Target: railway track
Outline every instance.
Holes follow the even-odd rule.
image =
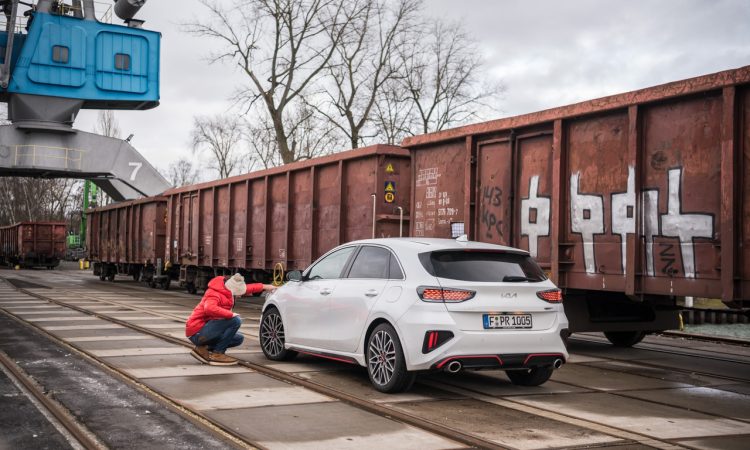
[[[19,390],[22,394],[26,396],[41,414],[56,430],[66,442],[74,449],[99,450],[105,447],[61,405],[45,395],[43,388],[30,377],[2,351],[0,351],[0,369]]]
[[[439,375],[421,378],[420,385],[472,400],[485,409],[500,408],[574,427],[578,427],[614,438],[609,444],[628,442],[656,448],[681,448],[669,439],[661,439],[623,427],[614,426],[610,423],[590,418],[583,418],[538,402],[529,402],[527,397],[516,398],[512,395],[499,398],[487,394],[483,389],[456,382],[462,378]],[[399,402],[388,404],[375,402],[365,393],[349,390],[313,380],[305,372],[293,373],[255,361],[245,359],[240,363],[245,367],[273,378],[320,393],[382,417],[389,417],[429,432],[451,439],[464,445],[485,448],[507,448],[513,445],[505,446],[490,438],[482,438],[482,432],[461,427],[449,426],[405,408],[401,408]],[[77,306],[40,294],[39,289],[22,289],[22,292],[37,298],[99,318],[170,342],[185,347],[190,347],[186,340],[114,317],[110,314],[96,312],[88,308]],[[124,289],[137,296],[143,294],[141,288],[123,285],[117,287],[101,284],[105,291],[98,294],[80,294],[81,300],[88,299],[116,308],[127,308],[144,313],[153,314],[157,317],[182,323],[185,315],[169,312],[160,312],[146,306],[134,305],[130,302],[113,300],[107,292],[122,293]],[[607,389],[598,389],[568,380],[556,382],[565,389],[582,390],[605,393]],[[696,352],[673,350],[670,355],[696,356]],[[598,340],[585,336],[575,340],[600,345]],[[250,313],[255,309],[256,313],[252,319],[257,320],[259,310],[247,306],[245,314]],[[172,305],[185,307],[183,299],[176,299]],[[748,381],[738,378],[733,380],[725,377],[726,381]],[[713,414],[717,417],[728,420],[733,418]],[[667,352],[663,348],[648,351]],[[663,406],[663,402],[654,401],[651,403]],[[704,376],[716,376],[707,372]]]

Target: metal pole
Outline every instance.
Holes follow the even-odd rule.
[[[85,211],[88,209],[89,205],[90,188],[92,183],[88,179],[84,183],[83,203],[82,208],[80,227],[80,239],[79,245],[83,246],[85,241],[86,232],[87,220]]]
[[[372,200],[373,200],[372,209],[372,238],[375,239],[375,235],[376,217],[376,198],[377,198],[376,194],[371,194]]]
[[[398,209],[400,214],[399,223],[399,237],[403,237],[403,208],[399,206],[399,207],[396,208]]]

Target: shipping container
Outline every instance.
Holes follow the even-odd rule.
[[[164,254],[166,234],[166,215],[167,199],[163,197],[149,197],[142,199],[127,201],[92,209],[86,211],[88,221],[86,241],[88,259],[93,262],[94,274],[99,276],[101,280],[114,280],[117,274],[130,275],[135,280],[147,283],[153,287],[157,286],[168,290],[170,283],[170,267],[165,264]]]
[[[22,222],[0,228],[0,262],[12,267],[17,266],[28,268],[46,268],[51,269],[57,266],[64,257],[66,249],[66,222]]]
[[[204,288],[211,277],[238,271],[250,280],[270,282],[275,268],[278,278],[282,271],[304,269],[319,256],[341,243],[362,238],[400,236],[400,226],[407,234],[410,206],[410,158],[408,152],[396,146],[375,145],[207,183],[173,189],[164,193],[168,199],[166,260],[171,266],[180,268],[179,280],[191,293]]]
[[[750,66],[539,112],[408,138],[401,145],[412,152],[413,214],[410,231],[413,236],[448,237],[466,233],[470,239],[526,248],[565,292],[565,304],[572,331],[605,331],[612,342],[626,344],[639,340],[645,332],[677,328],[676,299],[687,296],[721,298],[728,306],[750,307],[750,97]]]

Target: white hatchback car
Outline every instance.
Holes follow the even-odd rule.
[[[565,344],[568,322],[563,310],[561,291],[549,280],[527,252],[513,248],[457,239],[386,238],[351,242],[329,251],[303,272],[295,271],[288,274],[289,282],[268,297],[263,307],[260,329],[260,343],[265,356],[272,360],[288,360],[300,353],[366,366],[374,388],[384,392],[405,391],[412,385],[416,372],[442,370],[455,373],[463,369],[504,369],[513,384],[533,386],[543,384],[568,358]]]

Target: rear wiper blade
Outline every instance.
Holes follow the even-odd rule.
[[[532,281],[536,281],[533,279],[522,276],[503,276],[505,277],[501,280],[504,282],[517,282]]]

